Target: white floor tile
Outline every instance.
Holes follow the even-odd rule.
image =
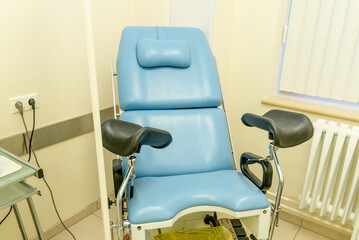
[[[319,234],[313,232],[309,230],[302,228],[301,228],[298,233],[294,240],[330,240],[332,239],[323,236]]]
[[[279,226],[274,229],[274,231],[273,240],[293,240],[300,228],[299,226],[283,220],[281,219],[279,219]]]
[[[102,220],[98,217],[92,214],[90,215],[79,222],[75,224],[69,228],[72,233],[73,233],[77,240],[102,240],[104,237]],[[66,231],[64,231],[50,239],[53,240],[71,240],[72,238],[70,234]]]

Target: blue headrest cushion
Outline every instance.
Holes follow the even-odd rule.
[[[137,59],[140,66],[145,68],[158,67],[169,67],[188,68],[191,64],[191,58],[190,51],[185,41],[181,40],[160,40],[148,38],[143,38],[138,41],[136,46],[137,54]]]
[[[210,47],[204,34],[199,28],[169,27],[136,27],[126,27],[123,31],[118,52],[117,67],[117,73],[120,108],[123,110],[176,109],[187,108],[216,107],[222,104],[222,98],[216,65]],[[172,67],[142,67],[139,63],[137,50],[138,44],[143,39],[153,39],[150,40],[159,44],[161,39],[163,44],[178,41],[183,41],[188,48],[190,53],[190,66],[186,68]]]

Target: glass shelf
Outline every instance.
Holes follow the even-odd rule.
[[[38,192],[37,189],[34,188],[23,181],[10,185],[12,186],[7,186],[6,188],[0,189],[0,210],[8,206],[14,205],[14,204],[35,194]]]
[[[43,173],[42,174],[42,169],[36,167],[24,160],[20,158],[13,154],[12,154],[1,148],[0,149],[0,156],[3,156],[9,159],[22,166],[21,169],[10,174],[0,177],[0,190],[10,185],[10,184],[14,184],[19,182],[29,177],[34,175],[40,178],[42,177]]]

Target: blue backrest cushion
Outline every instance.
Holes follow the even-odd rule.
[[[234,169],[234,167],[225,115],[222,109],[216,108],[205,108],[203,109],[187,109],[165,110],[144,110],[126,111],[121,114],[121,120],[132,122],[144,126],[148,126],[163,129],[171,133],[173,140],[169,146],[163,149],[157,149],[147,146],[142,146],[141,152],[137,154],[136,169],[136,177],[155,176],[162,176],[206,172],[228,169]]]
[[[123,30],[118,55],[117,63],[119,99],[121,109],[126,110],[163,109],[210,107],[220,106],[222,98],[215,62],[211,50],[203,33],[200,29],[194,28],[168,27],[128,27]],[[181,49],[181,54],[184,54],[180,58],[185,64],[179,64],[178,57],[174,55],[167,58],[163,57],[163,49],[158,49],[158,41],[166,42],[168,49],[179,48],[188,48],[189,53],[185,54]],[[138,47],[143,50],[156,49],[157,53],[149,57],[138,55]],[[152,64],[147,62],[142,67],[138,61],[153,59],[153,67],[146,67]],[[148,41],[142,46],[144,39],[152,39],[157,41]],[[190,62],[188,65],[188,54],[190,57]],[[183,42],[182,47],[178,43]],[[165,59],[168,63],[163,62]]]
[[[137,41],[137,59],[140,66],[145,68],[156,67],[173,67],[186,68],[190,66],[191,62],[191,58],[189,48],[183,40],[161,40],[146,38]]]

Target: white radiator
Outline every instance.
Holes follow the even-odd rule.
[[[342,224],[346,224],[350,220],[359,227],[358,215],[359,207],[353,208],[357,195],[359,184],[359,175],[358,152],[359,127],[354,127],[350,128],[345,124],[338,125],[334,122],[327,122],[323,120],[318,120],[314,125],[315,129],[313,139],[303,190],[300,200],[300,208],[309,208],[310,213],[319,210],[319,216],[329,215],[331,220],[335,220],[339,217]],[[356,237],[351,239],[357,239],[357,233],[354,233]],[[346,194],[346,200],[343,199]]]

